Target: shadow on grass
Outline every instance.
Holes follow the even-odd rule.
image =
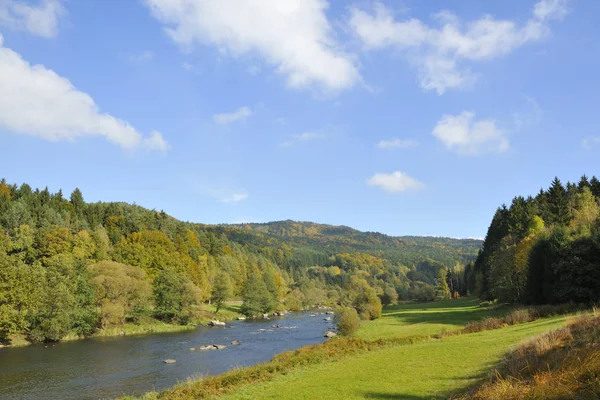
[[[370,392],[366,392],[363,394],[365,399],[382,399],[397,400],[395,399],[402,400],[433,400],[442,399],[442,397],[420,396],[411,395],[407,394],[400,394],[402,393],[396,394],[384,393]]]
[[[379,399],[383,400],[387,399],[391,400],[394,399],[419,400],[455,399],[462,394],[474,392],[485,381],[489,378],[491,373],[498,367],[499,362],[489,362],[479,373],[469,376],[453,377],[443,378],[446,380],[467,380],[472,382],[459,389],[456,389],[446,393],[440,393],[429,395],[418,396],[418,395],[402,393],[395,393],[377,392],[371,391],[367,392],[363,392],[363,397],[367,399]]]
[[[434,324],[465,325],[470,322],[480,320],[489,317],[496,317],[505,315],[512,308],[508,307],[500,307],[492,310],[485,308],[479,307],[477,299],[460,299],[438,302],[403,305],[388,308],[383,311],[383,319],[396,318],[401,320],[405,324],[417,324],[421,323]]]

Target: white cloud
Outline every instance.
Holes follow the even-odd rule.
[[[456,116],[448,115],[444,115],[433,130],[432,134],[445,145],[447,149],[462,155],[479,155],[489,153],[500,153],[509,149],[509,142],[506,136],[506,132],[497,127],[495,121],[491,119],[474,121],[475,114],[469,111],[465,111]]]
[[[155,150],[164,151],[169,150],[170,146],[163,137],[160,132],[156,131],[152,131],[150,137],[143,139],[142,143],[144,147],[150,150]]]
[[[185,49],[190,49],[196,44],[216,46],[223,53],[228,53],[234,56],[249,55],[259,55],[279,73],[287,77],[287,85],[293,88],[305,88],[316,84],[322,88],[335,91],[348,88],[354,85],[360,78],[352,57],[341,49],[334,37],[334,33],[325,13],[329,3],[324,0],[217,0],[145,0],[153,16],[165,25],[165,30],[172,39]]]
[[[598,136],[589,136],[582,139],[582,147],[587,150],[589,150],[595,147],[596,146],[600,146],[600,137]]]
[[[0,0],[0,25],[15,30],[26,31],[34,35],[45,37],[47,38],[56,36],[58,32],[58,24],[59,20],[65,13],[61,0],[39,0],[37,5],[31,5],[28,2],[19,0]]]
[[[464,23],[456,16],[448,11],[442,11],[435,16],[440,26],[429,26],[418,19],[395,20],[390,10],[380,3],[376,3],[374,11],[370,13],[355,7],[351,9],[350,25],[355,34],[362,42],[365,49],[369,50],[393,47],[401,50],[411,65],[417,69],[421,87],[427,90],[436,90],[439,95],[450,89],[463,88],[472,85],[476,78],[476,74],[472,73],[469,67],[472,63],[486,61],[506,55],[526,44],[541,40],[550,33],[548,22],[564,17],[568,11],[566,7],[566,0],[542,0],[535,4],[532,15],[522,26],[510,20],[499,20],[490,15],[485,15],[478,19]]]
[[[407,139],[393,139],[389,140],[382,140],[377,143],[377,147],[382,149],[407,148],[414,147],[418,145],[418,141]]]
[[[139,146],[151,149],[165,150],[168,146],[159,132],[153,132],[151,136],[145,139],[129,123],[102,112],[89,95],[76,89],[69,80],[40,65],[31,65],[17,53],[3,46],[3,38],[0,34],[0,87],[2,91],[0,98],[0,128],[14,133],[35,136],[48,140],[74,140],[80,137],[100,136],[126,149],[131,149]]]
[[[248,197],[248,193],[235,193],[231,195],[224,197],[220,199],[220,202],[227,204],[232,204],[237,203],[244,200]]]
[[[234,112],[230,113],[224,113],[213,115],[213,120],[218,124],[229,124],[241,120],[248,118],[254,114],[249,107],[244,106],[240,108]]]
[[[565,17],[569,10],[567,6],[567,0],[545,0],[539,2],[535,4],[534,9],[534,15],[538,20],[543,21],[551,19],[557,19],[559,20]]]
[[[143,63],[152,61],[154,58],[154,53],[151,51],[142,51],[137,53],[136,53],[129,56],[129,60],[132,62],[139,63]]]
[[[366,181],[369,186],[377,186],[388,192],[394,192],[417,191],[423,189],[425,185],[401,171],[396,171],[388,174],[384,173],[377,173]]]
[[[285,147],[291,147],[302,142],[310,141],[324,138],[324,135],[319,133],[313,132],[304,132],[304,133],[293,135],[291,139],[280,144],[280,146]]]

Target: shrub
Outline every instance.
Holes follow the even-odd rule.
[[[344,336],[351,336],[359,329],[360,325],[360,319],[355,309],[348,307],[337,309],[334,319],[339,333]]]

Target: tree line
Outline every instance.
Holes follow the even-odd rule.
[[[516,196],[510,206],[502,205],[496,212],[489,227],[483,246],[474,264],[467,266],[468,290],[487,300],[498,299],[504,302],[518,302],[532,304],[554,304],[570,302],[583,303],[599,303],[600,296],[600,182],[595,176],[589,179],[584,175],[577,184],[568,182],[565,186],[557,177],[553,180],[549,188],[529,197]]]

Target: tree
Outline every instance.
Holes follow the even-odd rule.
[[[276,302],[272,294],[268,289],[264,281],[259,273],[252,273],[249,277],[244,288],[243,302],[241,308],[241,312],[248,317],[252,317],[267,313],[273,310],[276,305]]]
[[[77,187],[71,194],[70,199],[70,203],[72,204],[76,214],[80,216],[83,212],[85,204],[82,193]]]
[[[397,304],[398,300],[398,294],[396,290],[393,286],[386,286],[383,290],[383,292],[381,296],[380,295],[381,303],[384,306],[394,305]]]
[[[572,213],[573,217],[570,226],[576,232],[581,235],[589,235],[592,227],[598,218],[600,212],[600,208],[590,189],[588,187],[584,187],[581,192],[575,195],[572,200]]]
[[[378,318],[381,316],[382,308],[381,302],[375,289],[369,285],[367,281],[364,279],[353,276],[352,279],[351,290],[354,294],[352,304],[359,314],[360,318],[366,320],[373,320]]]
[[[600,180],[598,180],[594,175],[590,180],[590,187],[592,192],[595,197],[600,199]]]
[[[137,317],[149,304],[152,292],[151,285],[142,269],[111,261],[102,261],[89,267],[95,289],[95,305],[100,308],[100,323],[102,328],[106,328],[112,325],[122,325],[125,321],[126,316]]]
[[[201,294],[198,288],[196,287],[184,276],[171,269],[164,269],[158,274],[154,280],[154,296],[156,308],[153,314],[159,319],[168,322],[175,322],[184,325],[190,322],[196,316],[201,300]]]
[[[344,336],[353,336],[355,332],[359,329],[361,321],[355,308],[349,307],[344,307],[336,310],[334,318],[334,321],[337,327],[339,333]]]
[[[570,219],[569,208],[569,203],[567,193],[557,176],[555,177],[547,194],[548,204],[550,213],[549,218],[549,222],[563,225],[567,225]]]
[[[448,286],[447,279],[448,272],[444,267],[438,270],[437,276],[436,299],[439,300],[445,300],[450,299],[451,294]]]
[[[219,310],[231,296],[232,291],[232,287],[230,279],[228,274],[222,272],[218,274],[212,289],[212,295],[211,299],[216,307],[216,314]]]

